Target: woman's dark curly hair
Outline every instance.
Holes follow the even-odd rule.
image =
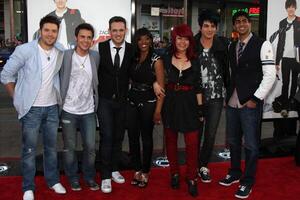
[[[140,50],[138,46],[138,42],[142,36],[148,36],[150,38],[151,42],[150,47],[146,60],[149,59],[151,59],[151,56],[154,51],[153,44],[153,37],[149,30],[146,28],[141,28],[137,30],[134,35],[133,40],[133,44],[135,56],[135,59],[138,60],[140,56]]]

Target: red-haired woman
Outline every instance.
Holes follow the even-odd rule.
[[[179,168],[177,156],[177,140],[179,131],[184,135],[186,150],[186,164],[187,166],[186,179],[188,186],[188,191],[190,195],[197,196],[198,192],[196,179],[197,177],[198,135],[200,123],[203,119],[202,108],[203,110],[202,99],[201,73],[199,64],[195,55],[193,34],[189,26],[185,24],[182,24],[174,28],[171,34],[172,38],[172,47],[169,53],[164,58],[164,64],[167,74],[168,82],[166,88],[166,93],[162,116],[164,125],[164,130],[166,141],[167,156],[170,164],[171,178],[171,187],[176,190],[179,186]]]

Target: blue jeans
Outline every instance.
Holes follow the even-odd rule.
[[[52,106],[44,107],[32,107],[26,115],[20,119],[21,124],[22,128],[22,165],[23,181],[22,185],[23,191],[31,190],[35,189],[34,179],[36,170],[35,159],[36,153],[36,149],[38,138],[39,133],[43,134],[42,135],[43,143],[44,150],[43,148],[44,174],[45,178],[48,185],[50,187],[59,182],[59,174],[57,166],[57,151],[56,147],[57,141],[57,131],[59,123],[58,110],[57,104]]]
[[[220,119],[223,107],[223,98],[219,98],[221,99],[213,99],[204,104],[204,115],[205,119],[204,126],[204,139],[202,147],[199,152],[199,168],[203,167],[207,167],[208,164],[212,153],[215,142],[215,138]],[[199,149],[201,145],[202,129],[199,132]]]
[[[95,169],[95,159],[96,155],[95,148],[96,121],[96,115],[95,113],[80,115],[72,114],[62,110],[62,115],[61,119],[62,123],[62,130],[64,146],[64,166],[65,172],[70,182],[79,181],[78,168],[78,162],[75,149],[76,151],[77,127],[80,130],[83,148],[82,170],[85,182],[88,182],[94,180],[96,172]]]
[[[257,165],[259,153],[260,133],[260,127],[262,112],[262,104],[258,102],[256,108],[250,108],[246,107],[240,108],[233,108],[228,106],[226,110],[227,140],[230,150],[231,162],[231,167],[229,171],[229,174],[239,179],[242,175],[241,166],[241,157],[242,137],[244,133],[245,164],[244,176],[240,180],[241,184],[244,184],[252,186],[254,184]]]
[[[112,171],[118,171],[118,166],[120,159],[122,148],[122,143],[124,138],[125,128],[126,103],[122,103],[104,98],[100,98],[99,103],[98,116],[100,127],[100,144],[99,148],[101,160],[101,165],[100,169],[101,175],[102,180],[111,178]]]

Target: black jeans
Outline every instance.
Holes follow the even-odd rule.
[[[113,100],[109,100],[104,98],[99,98],[99,105],[98,114],[100,129],[100,144],[99,148],[101,159],[101,165],[100,170],[102,179],[106,179],[111,178],[111,173],[118,170],[119,159],[121,155],[122,148],[122,144],[124,137],[125,127],[125,123],[126,103],[121,103]]]
[[[284,58],[286,57],[282,58],[281,68],[282,74],[282,91],[281,93],[282,101],[284,108],[287,108],[288,106],[288,102],[289,98],[288,93],[289,95],[290,76],[290,72],[292,72],[292,76],[290,93],[290,97],[294,97],[296,93],[297,87],[297,82],[298,74],[300,71],[300,65],[296,60],[295,58]]]
[[[204,104],[204,114],[205,118],[204,127],[204,131],[200,130],[199,135],[199,168],[203,167],[207,167],[209,161],[212,153],[215,141],[215,138],[220,119],[223,106],[223,98],[219,98],[221,99],[214,99]],[[201,149],[200,145],[201,147],[202,132],[204,132],[204,139],[203,144]]]
[[[144,173],[148,173],[150,170],[152,158],[153,146],[153,129],[154,125],[153,120],[153,116],[156,106],[156,102],[146,102],[146,103],[135,105],[128,103],[127,108],[127,123],[129,141],[129,145],[131,160],[133,167],[135,171],[141,171]],[[141,159],[140,136],[142,140],[142,157]]]

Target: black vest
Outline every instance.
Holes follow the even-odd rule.
[[[123,60],[119,69],[114,68],[110,50],[110,45],[108,40],[104,42],[99,44],[98,49],[99,47],[100,61],[98,72],[99,82],[99,96],[108,99],[120,101],[125,101],[127,97],[128,88],[129,84],[129,68],[132,63],[133,52],[131,44],[126,42],[125,47],[125,52]]]
[[[227,96],[226,100],[228,102],[233,93],[233,92],[236,87],[238,97],[241,104],[245,103],[252,98],[255,92],[258,88],[262,80],[263,75],[261,62],[260,55],[261,48],[264,40],[254,35],[253,35],[246,46],[240,59],[237,65],[236,52],[236,48],[237,42],[233,42],[230,46],[229,51],[229,55],[231,74],[229,87],[227,89]]]

